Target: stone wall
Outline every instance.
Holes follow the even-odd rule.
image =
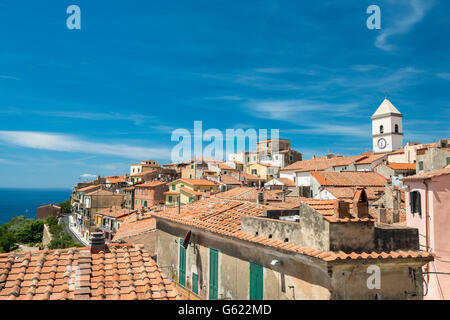
[[[43,236],[42,243],[45,248],[47,248],[49,243],[50,243],[52,239],[52,235],[51,235],[49,226],[46,224],[44,224]]]

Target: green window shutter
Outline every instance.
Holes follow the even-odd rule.
[[[250,300],[263,300],[263,267],[257,264],[250,262]]]
[[[450,157],[447,157],[446,160],[446,164],[449,165],[450,165]]]
[[[179,284],[184,287],[185,287],[186,283],[186,250],[183,246],[184,242],[184,240],[180,238],[180,242],[179,265]]]
[[[172,196],[169,196],[168,199],[169,203],[172,203],[173,199],[172,201]]]
[[[423,170],[423,161],[419,161],[419,170]]]
[[[172,185],[172,190],[175,190],[176,186],[174,185]]]
[[[212,300],[217,300],[218,298],[218,251],[214,249],[210,249],[210,260],[209,281],[209,299]]]
[[[192,291],[196,294],[198,294],[198,275],[195,273],[193,273],[192,276]]]
[[[192,202],[193,198],[191,197],[189,197],[189,202]]]
[[[194,169],[194,165],[191,165],[191,169]]]

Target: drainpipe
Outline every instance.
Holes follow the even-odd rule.
[[[177,198],[178,198],[178,215],[182,214],[181,213],[181,189],[179,193],[179,194]]]
[[[426,228],[426,251],[429,252],[430,245],[429,234],[429,214],[428,195],[428,191],[429,187],[427,181],[428,180],[424,180],[425,190],[425,208]],[[427,263],[427,283],[429,283],[429,279],[430,263],[431,262]]]

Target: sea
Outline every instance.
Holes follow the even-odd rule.
[[[42,203],[48,204],[53,203],[56,205],[59,203],[70,199],[72,191],[71,189],[17,189],[13,188],[9,189],[0,188],[0,225],[1,225],[9,221],[13,216],[24,215],[28,218],[36,218],[36,209],[44,204]]]

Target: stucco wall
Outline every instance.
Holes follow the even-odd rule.
[[[299,242],[303,244],[307,247],[325,251],[329,251],[330,241],[330,224],[323,219],[322,215],[304,203],[300,203],[300,213],[299,226],[302,231],[299,236]]]
[[[373,222],[366,222],[364,223],[333,223],[329,224],[330,243],[329,250],[334,251],[354,252],[371,251],[374,247],[374,227]]]
[[[199,294],[202,298],[209,299],[209,248],[213,248],[219,251],[219,284],[218,299],[249,299],[250,267],[250,261],[263,266],[264,287],[263,292],[264,299],[329,299],[329,280],[326,268],[316,265],[309,259],[302,256],[295,256],[281,253],[255,244],[242,242],[200,230],[192,229],[191,242],[195,245],[189,245],[186,251],[186,285],[188,289],[192,290],[192,272],[196,272],[199,277]],[[179,237],[183,238],[188,229],[183,226],[177,227],[173,223],[157,223],[157,256],[158,264],[173,279],[178,280],[179,264]],[[281,266],[270,266],[272,260],[283,261]]]
[[[450,227],[450,175],[435,178],[428,182],[429,186],[428,194],[429,200],[429,236],[430,250],[436,253],[435,261],[430,263],[428,269],[424,268],[425,271],[434,272],[445,272],[450,273],[450,264],[446,261],[450,261],[450,249],[448,231]],[[406,194],[407,221],[407,225],[419,229],[419,235],[421,248],[425,250],[426,240],[426,227],[425,218],[426,214],[425,187],[423,181],[407,181],[409,188]],[[424,299],[430,300],[439,299],[450,299],[450,276],[432,273],[425,277],[428,281],[428,292]],[[411,191],[419,191],[421,195],[422,215],[412,214],[409,205]]]
[[[372,300],[376,299],[377,292],[382,300],[409,300],[422,299],[423,289],[423,280],[420,268],[417,264],[406,264],[376,264],[380,269],[380,289],[375,288],[371,289],[367,286],[368,278],[372,275],[372,271],[368,273],[368,265],[363,264],[359,265],[354,265],[338,266],[333,269],[331,282],[334,290],[331,297],[333,299],[345,300],[362,299]]]

